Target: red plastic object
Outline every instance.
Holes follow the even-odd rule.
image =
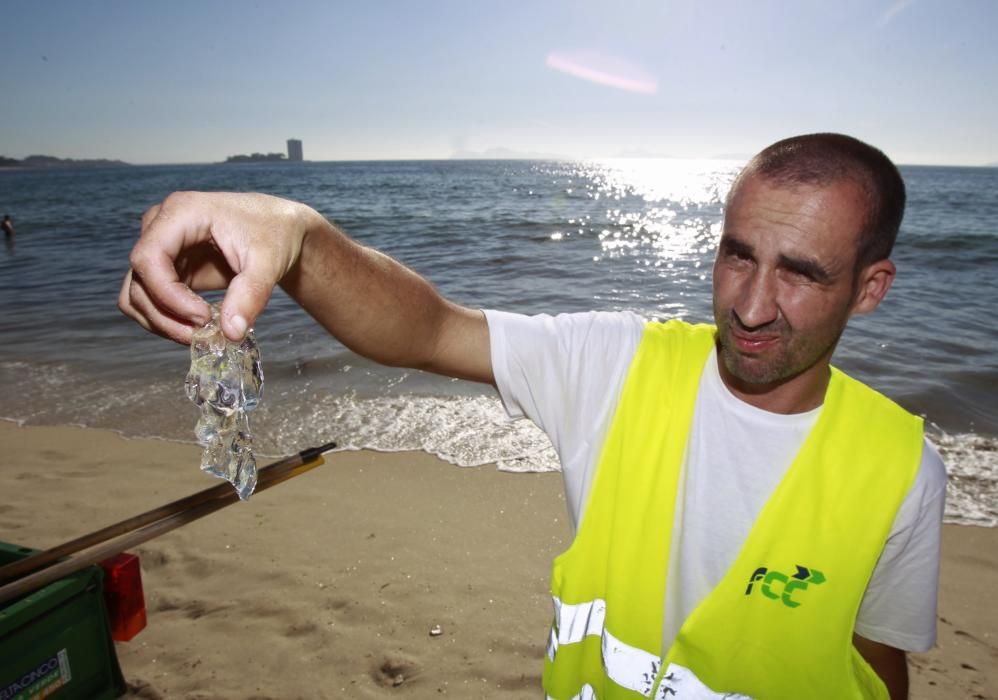
[[[138,556],[130,553],[122,553],[99,563],[105,573],[103,588],[104,596],[112,632],[112,638],[116,641],[129,641],[146,626],[146,612],[142,586],[140,564]]]

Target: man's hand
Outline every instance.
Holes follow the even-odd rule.
[[[130,268],[125,277],[119,297],[119,308],[147,329],[181,343],[189,343],[194,326],[201,325],[211,317],[208,304],[194,292],[228,288],[221,309],[223,331],[232,341],[241,339],[265,307],[275,286],[284,278],[297,262],[306,232],[322,218],[315,211],[301,204],[261,194],[198,193],[173,193],[164,202],[149,209],[143,217],[140,237],[130,255]]]
[[[221,311],[222,330],[230,340],[240,340],[265,307],[277,284],[348,348],[365,357],[384,364],[416,368],[480,382],[494,383],[489,346],[489,330],[483,313],[454,304],[440,295],[427,280],[386,255],[356,243],[314,210],[302,204],[258,194],[175,193],[146,213],[119,297],[119,308],[147,329],[181,343],[190,343],[193,329],[210,318],[209,305],[195,292],[226,289]]]

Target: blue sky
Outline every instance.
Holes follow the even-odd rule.
[[[625,0],[386,1],[188,2],[0,0],[3,57],[0,66],[0,156],[21,157],[38,153],[77,158],[110,157],[137,163],[209,162],[237,153],[283,151],[287,137],[301,138],[310,160],[436,158],[501,149],[579,157],[611,157],[624,154],[687,157],[746,156],[782,136],[820,130],[843,131],[872,142],[901,163],[981,164],[998,162],[998,3],[991,0],[861,0],[776,2]]]

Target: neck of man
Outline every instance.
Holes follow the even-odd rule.
[[[810,411],[822,405],[831,375],[830,367],[831,352],[809,368],[792,377],[764,384],[746,382],[730,372],[719,352],[716,360],[720,376],[725,385],[736,398],[752,406],[769,412],[788,415]]]

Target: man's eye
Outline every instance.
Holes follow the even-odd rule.
[[[795,269],[789,269],[788,272],[791,277],[798,281],[811,282],[815,281],[814,275],[809,272],[805,270]]]

